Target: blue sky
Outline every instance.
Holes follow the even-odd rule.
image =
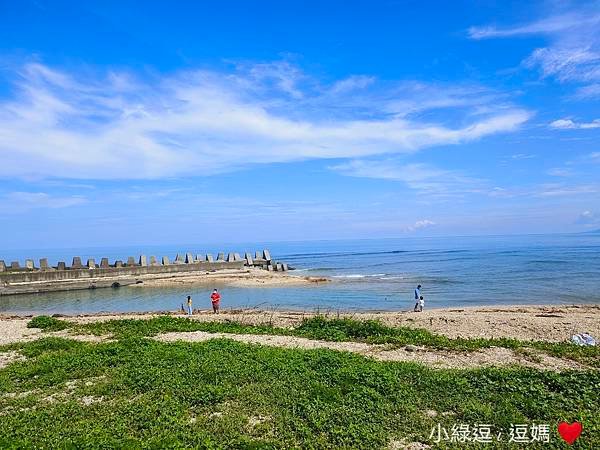
[[[600,2],[420,2],[404,1],[252,2],[0,1],[0,248],[62,247],[416,236],[573,232],[600,229]]]

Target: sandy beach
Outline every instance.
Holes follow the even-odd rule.
[[[418,313],[410,311],[355,313],[319,313],[330,318],[348,317],[357,320],[377,320],[388,326],[421,328],[453,338],[513,338],[521,340],[556,342],[567,342],[573,334],[584,332],[600,337],[600,305],[571,305],[565,306],[482,307],[456,309],[434,309]],[[158,335],[156,339],[168,342],[178,341],[197,342],[220,338],[226,338],[246,343],[285,348],[317,349],[322,348],[355,353],[382,361],[418,362],[434,368],[473,368],[491,366],[522,366],[545,370],[586,369],[586,366],[568,359],[555,358],[541,351],[530,349],[526,354],[502,347],[483,348],[469,353],[415,346],[406,346],[402,348],[389,348],[385,344],[381,345],[357,342],[333,342],[289,336],[224,333],[212,333],[201,331],[171,332]],[[293,328],[301,324],[302,320],[315,316],[317,312],[249,310],[226,310],[217,316],[209,311],[196,311],[191,319],[200,322],[235,322],[247,325],[269,324],[276,327]],[[112,342],[114,338],[111,334],[99,336],[75,333],[65,330],[46,333],[39,329],[26,327],[31,317],[0,315],[0,345],[18,342],[28,342],[47,336],[61,337],[86,342]],[[118,319],[149,319],[160,316],[188,317],[182,313],[173,311],[129,314],[104,314],[69,316],[59,316],[64,320],[82,324]],[[0,367],[10,363],[15,355],[4,353]]]
[[[142,282],[134,286],[153,287],[166,287],[181,286],[224,285],[239,287],[268,287],[302,285],[308,285],[328,282],[328,278],[320,277],[302,276],[287,272],[271,272],[257,268],[246,268],[239,270],[235,269],[210,272],[175,273],[160,275],[145,275],[137,278]]]
[[[386,312],[319,312],[329,317],[348,317],[359,320],[378,320],[389,326],[403,326],[424,329],[453,338],[459,337],[470,338],[513,338],[523,340],[558,342],[568,341],[573,334],[585,332],[596,337],[600,336],[600,305],[567,305],[563,306],[501,306],[433,309],[418,313],[410,311]],[[197,310],[191,319],[199,321],[233,321],[245,324],[271,324],[278,327],[294,327],[300,324],[303,319],[318,315],[313,311],[283,311],[250,309],[230,310],[224,309],[221,314],[215,315],[207,310]],[[35,339],[39,333],[39,330],[25,328],[30,316],[22,316],[3,314],[0,318],[0,344]],[[161,315],[182,315],[179,311],[160,312],[63,316],[63,319],[81,323],[86,323],[118,319],[147,319]]]

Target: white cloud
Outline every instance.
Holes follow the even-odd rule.
[[[600,192],[600,186],[594,184],[574,185],[566,185],[562,183],[548,183],[539,185],[533,195],[537,197],[551,197],[574,196],[578,196],[588,194],[596,194]]]
[[[577,217],[576,222],[578,224],[591,226],[590,225],[596,226],[594,225],[600,224],[600,217],[592,211],[587,210],[585,211],[584,211]]]
[[[403,182],[408,187],[422,194],[432,196],[455,196],[470,193],[478,193],[482,191],[483,180],[474,179],[452,171],[439,169],[426,164],[412,163],[406,164],[393,159],[375,160],[355,159],[329,168],[343,175],[364,178],[380,179]]]
[[[517,193],[512,190],[496,186],[491,189],[488,193],[489,197],[502,198],[512,198],[518,195]]]
[[[596,2],[586,6],[580,6],[575,10],[564,13],[557,13],[535,21],[517,26],[502,28],[490,26],[484,27],[473,27],[469,29],[469,36],[474,39],[503,38],[533,35],[542,35],[547,37],[550,42],[547,46],[535,49],[529,57],[523,61],[525,67],[540,69],[542,77],[553,77],[562,82],[577,82],[587,84],[577,90],[576,96],[583,97],[594,96],[598,94],[598,81],[600,81],[600,4]]]
[[[600,79],[600,53],[593,49],[592,44],[582,44],[579,46],[540,48],[536,49],[524,62],[525,66],[530,68],[539,67],[543,77],[555,77],[560,81],[592,81]]]
[[[255,82],[254,86],[260,86],[263,88],[271,83],[278,89],[296,99],[302,99],[304,95],[299,85],[306,77],[296,66],[286,61],[279,62],[254,64],[248,67],[248,72],[250,76],[251,80]],[[239,80],[247,82],[249,80]]]
[[[0,203],[0,211],[4,214],[19,213],[35,209],[58,209],[80,205],[87,202],[86,198],[78,195],[72,196],[55,196],[42,192],[23,192],[17,191],[5,194]]]
[[[165,76],[143,82],[128,73],[110,73],[107,77],[77,76],[35,63],[22,68],[14,97],[0,104],[0,151],[4,156],[0,176],[81,178],[86,179],[139,179],[225,172],[248,165],[330,158],[357,158],[376,155],[410,153],[432,146],[464,143],[497,133],[514,131],[531,116],[527,111],[506,105],[459,126],[411,120],[388,114],[390,103],[401,100],[401,92],[382,102],[380,92],[365,90],[371,83],[351,78],[344,89],[322,86],[288,63],[278,64],[249,66],[228,74],[206,71],[194,71]],[[344,106],[360,96],[347,90],[363,90],[360,114]],[[468,111],[463,111],[464,121],[468,118]]]
[[[547,171],[547,174],[551,176],[562,177],[568,177],[573,175],[574,173],[571,169],[559,168],[552,168]]]
[[[525,154],[521,153],[519,154],[515,154],[511,156],[512,159],[517,160],[522,160],[531,159],[536,157],[536,155],[532,154]]]
[[[578,13],[568,13],[549,17],[533,22],[513,27],[499,28],[494,26],[472,27],[468,30],[469,36],[473,39],[480,39],[497,38],[528,35],[533,34],[554,34],[558,32],[580,28],[580,27],[590,25],[594,26],[600,23],[600,15],[596,14],[591,16]]]
[[[588,197],[592,198],[600,192],[600,185],[596,183],[577,184],[562,182],[551,182],[549,183],[542,183],[528,186],[516,187],[495,187],[488,192],[489,196],[501,199],[510,199],[523,198],[534,199],[545,198],[549,199],[554,198],[572,198],[573,200]],[[570,176],[571,173],[558,170],[553,176],[565,177]]]
[[[575,123],[570,119],[559,119],[550,123],[549,125],[551,128],[562,129],[568,129],[577,128]]]
[[[422,219],[424,220],[419,220],[417,221],[412,225],[406,228],[407,231],[414,231],[436,225],[436,223],[432,221],[427,219]]]
[[[600,83],[594,83],[589,85],[578,88],[575,94],[575,97],[581,99],[595,98],[600,96]]]
[[[344,175],[365,178],[382,179],[398,181],[402,181],[408,183],[418,183],[425,180],[440,179],[447,173],[424,164],[401,164],[396,161],[390,160],[353,160],[330,168]]]
[[[372,84],[376,81],[374,77],[370,77],[366,76],[356,75],[341,80],[334,83],[331,89],[331,93],[337,93],[354,91],[358,89],[363,89]]]
[[[490,110],[497,112],[511,107],[506,94],[491,90],[481,86],[441,85],[433,85],[417,82],[405,82],[387,89],[397,94],[393,97],[387,98],[384,104],[386,112],[397,117],[403,117],[433,110],[453,109],[468,108],[471,115],[484,114]]]
[[[549,124],[550,128],[559,129],[589,129],[600,128],[600,119],[596,119],[591,122],[575,122],[570,119],[559,119],[554,121]]]

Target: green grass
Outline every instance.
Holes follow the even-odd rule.
[[[98,335],[112,334],[119,338],[130,337],[143,337],[154,336],[160,333],[169,332],[182,332],[197,331],[254,334],[291,334],[291,330],[265,325],[256,326],[243,324],[236,322],[201,322],[182,317],[164,316],[159,316],[147,320],[143,319],[118,319],[100,322],[94,322],[82,325],[68,324],[74,331],[80,333],[90,333]]]
[[[29,358],[0,370],[0,447],[5,448],[285,448],[383,448],[392,440],[429,442],[430,429],[439,423],[450,429],[452,425],[485,423],[506,434],[511,424],[548,423],[552,430],[551,442],[536,448],[568,448],[556,434],[558,421],[582,421],[585,430],[574,448],[600,448],[600,371],[554,373],[524,369],[434,370],[416,364],[379,362],[352,354],[327,350],[293,350],[243,344],[223,339],[197,343],[163,343],[142,338],[142,334],[155,331],[166,323],[158,320],[144,326],[136,322],[121,326],[137,332],[125,333],[123,327],[118,341],[99,344],[84,343],[50,337],[29,343],[11,345]],[[448,443],[434,448],[507,448],[507,444],[469,446]],[[184,321],[174,320],[169,326],[192,327]],[[103,400],[83,406],[84,397]],[[423,413],[428,409],[440,414],[434,418]],[[351,337],[367,339],[373,334]]]
[[[270,325],[249,325],[236,322],[202,322],[180,317],[162,316],[150,319],[121,319],[77,325],[49,317],[40,316],[31,320],[44,323],[48,320],[61,324],[54,327],[70,327],[75,331],[81,333],[92,333],[98,335],[113,333],[116,337],[136,337],[153,336],[162,332],[196,331],[232,333],[290,335],[329,341],[354,341],[378,344],[387,344],[393,347],[401,347],[408,344],[452,351],[473,351],[493,347],[502,347],[521,351],[525,349],[536,349],[555,357],[571,359],[600,369],[600,347],[581,347],[568,342],[560,343],[538,342],[504,338],[494,339],[479,338],[475,339],[458,338],[452,339],[445,336],[436,334],[424,329],[405,327],[389,327],[375,320],[334,319],[318,316],[306,319],[297,327],[292,329],[275,327]]]
[[[304,321],[293,333],[317,339],[347,341],[362,341],[377,344],[391,344],[396,346],[415,345],[438,349],[458,351],[474,351],[486,348],[499,347],[522,351],[528,349],[540,350],[552,356],[571,359],[596,367],[600,367],[600,347],[586,347],[578,346],[569,342],[555,342],[525,341],[508,338],[457,338],[453,339],[446,336],[433,333],[425,329],[406,327],[392,327],[386,326],[377,321],[362,321],[351,319],[335,319],[331,320],[318,316]]]
[[[58,331],[66,329],[71,327],[71,324],[65,321],[52,317],[41,315],[34,318],[28,322],[27,327],[30,328],[39,328],[45,331]]]

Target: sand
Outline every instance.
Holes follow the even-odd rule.
[[[398,361],[420,363],[435,368],[462,368],[522,366],[545,370],[560,371],[570,369],[585,370],[587,367],[570,360],[552,357],[540,352],[531,353],[527,355],[517,353],[510,349],[494,347],[471,352],[463,352],[436,350],[423,347],[408,346],[400,349],[386,350],[386,346],[355,342],[337,342],[323,341],[291,336],[261,335],[225,333],[210,333],[197,331],[195,332],[174,332],[161,334],[155,338],[160,341],[167,342],[183,341],[188,342],[199,342],[220,338],[229,339],[245,343],[292,349],[328,349],[349,352],[358,354],[381,361]]]
[[[400,313],[383,313],[370,315],[370,318],[377,319],[390,326],[405,326],[421,328],[453,338],[461,337],[470,338],[515,338],[521,340],[530,340],[554,342],[567,341],[574,334],[586,332],[596,337],[600,336],[600,305],[566,305],[562,306],[532,306],[480,307],[435,309],[419,313],[408,312]]]
[[[1,369],[13,363],[13,362],[25,360],[26,358],[15,351],[10,351],[8,352],[0,352],[0,369]]]
[[[421,313],[415,313],[411,311],[385,312],[319,312],[329,318],[340,317],[349,317],[359,320],[375,319],[389,326],[404,326],[424,329],[453,338],[502,337],[530,340],[554,342],[568,341],[574,333],[586,332],[598,338],[600,334],[600,305],[566,305],[564,306],[520,306],[449,308],[427,310]],[[273,326],[291,328],[301,323],[303,319],[315,316],[317,312],[244,309],[231,310],[223,309],[221,314],[215,315],[208,310],[196,311],[193,320],[204,321],[234,321],[246,324],[272,324]],[[26,328],[29,317],[0,314],[0,345],[12,342],[35,339],[40,330]],[[164,314],[180,316],[180,312],[147,312],[149,313],[96,314],[61,317],[62,319],[83,323],[120,319],[148,319]]]
[[[44,337],[50,336],[67,338],[87,342],[103,342],[109,340],[112,336],[78,335],[72,334],[67,330],[45,333],[41,329],[33,328],[27,328],[27,324],[30,319],[20,318],[4,318],[0,317],[0,345],[10,344],[20,342],[29,342]]]
[[[323,311],[319,313],[330,318],[341,317],[348,317],[360,320],[376,319],[389,326],[404,326],[424,329],[453,338],[459,337],[472,338],[513,338],[521,340],[530,340],[554,342],[568,341],[573,334],[585,332],[600,338],[600,305],[566,305],[564,306],[503,306],[431,309],[420,313],[409,311],[387,312],[343,312]],[[234,321],[246,324],[271,324],[278,327],[290,328],[299,325],[303,319],[315,316],[317,312],[245,309],[231,310],[223,309],[221,314],[215,315],[209,310],[196,311],[193,320],[204,321]],[[163,314],[182,315],[178,312],[161,312],[163,313],[111,314],[75,316],[64,318],[81,323],[123,318],[150,318]],[[0,314],[0,325],[5,321]]]
[[[234,269],[230,269],[220,270],[216,272],[202,272],[161,274],[143,275],[136,278],[143,283],[133,285],[140,287],[163,287],[184,286],[205,285],[216,286],[225,285],[237,287],[260,287],[302,285],[312,285],[329,282],[328,278],[318,277],[302,276],[287,272],[270,272],[262,269],[254,268],[245,268],[240,270]]]
[[[568,341],[575,332],[587,332],[596,337],[600,336],[600,305],[571,305],[567,306],[479,307],[456,309],[438,309],[415,313],[411,311],[358,313],[327,313],[327,317],[351,317],[358,320],[376,319],[390,326],[405,326],[425,329],[454,338],[505,337],[527,340],[558,342]],[[220,338],[234,339],[241,342],[289,348],[319,349],[324,348],[355,353],[383,361],[405,361],[425,364],[434,368],[455,368],[516,365],[548,370],[582,369],[586,367],[571,360],[555,358],[532,349],[525,353],[503,348],[491,348],[473,352],[444,351],[413,346],[397,349],[390,349],[384,345],[375,345],[353,342],[328,342],[289,336],[254,335],[195,332],[185,333],[165,333],[156,338],[163,341],[181,340],[191,342]],[[246,324],[270,324],[280,327],[296,327],[305,318],[315,316],[315,312],[253,310],[234,310],[215,315],[207,311],[197,311],[191,319],[199,321],[234,321]],[[16,342],[26,342],[46,336],[57,336],[91,342],[107,342],[112,336],[72,335],[68,330],[45,334],[39,329],[26,328],[30,317],[24,317],[0,315],[0,345]],[[61,317],[79,324],[117,319],[148,319],[162,315],[183,316],[175,312],[124,314],[105,314]],[[11,353],[0,358],[5,365],[12,361],[15,355]]]

